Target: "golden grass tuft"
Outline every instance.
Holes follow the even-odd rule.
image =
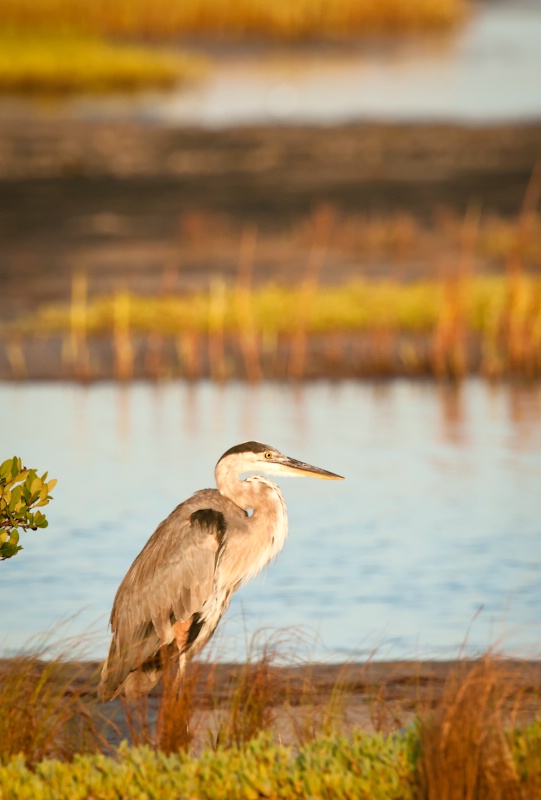
[[[254,662],[248,661],[241,667],[231,688],[226,716],[222,716],[215,739],[216,746],[227,747],[233,746],[242,747],[261,733],[270,729],[276,719],[276,706],[278,690],[276,676],[271,667],[271,655],[265,651],[262,656]]]
[[[98,751],[104,744],[90,696],[87,691],[88,681],[84,663],[69,663],[60,658],[46,659],[44,652],[39,655],[22,655],[0,662],[0,762],[17,755],[22,755],[27,763],[33,764],[47,758],[71,759],[76,753]]]
[[[427,800],[531,800],[540,794],[539,753],[527,752],[520,772],[513,756],[513,728],[523,700],[516,674],[504,659],[496,658],[489,653],[475,662],[459,662],[446,680],[440,700],[431,711],[422,711],[418,722],[419,740],[419,774],[423,797]]]
[[[161,691],[156,699],[148,695],[144,695],[132,701],[120,698],[132,746],[149,746],[156,750],[169,754],[189,750],[197,730],[195,716],[195,697],[200,676],[200,664],[196,662],[190,664],[179,687],[177,676],[178,660],[164,657],[162,661],[162,670]]]

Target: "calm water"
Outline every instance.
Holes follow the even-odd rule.
[[[316,46],[294,47],[225,47],[204,50],[209,66],[208,72],[198,83],[169,92],[108,99],[79,98],[53,107],[33,106],[33,113],[62,114],[77,118],[113,118],[142,120],[154,124],[218,126],[274,122],[332,124],[372,118],[396,121],[457,120],[474,122],[541,119],[541,95],[539,79],[541,72],[541,0],[518,0],[500,3],[493,1],[475,6],[464,25],[448,36],[367,38],[345,48]],[[21,114],[28,110],[28,103],[5,101],[3,114]]]
[[[344,483],[281,480],[290,515],[290,537],[278,561],[236,596],[217,644],[223,658],[241,657],[245,642],[259,627],[293,627],[307,633],[310,656],[325,658],[363,657],[376,648],[379,658],[455,656],[470,627],[467,650],[474,653],[494,643],[509,652],[538,656],[541,626],[541,390],[489,386],[479,381],[468,381],[458,393],[428,384],[397,381],[382,385],[366,383],[315,384],[298,389],[272,384],[258,387],[172,384],[153,386],[0,385],[1,457],[17,454],[60,480],[48,512],[50,528],[24,536],[25,551],[0,566],[1,640],[4,652],[23,646],[32,635],[52,629],[60,620],[74,617],[62,628],[63,634],[92,631],[90,653],[98,657],[105,651],[107,617],[119,580],[156,525],[179,502],[195,490],[213,484],[213,467],[220,454],[231,445],[252,438],[273,444],[287,453],[346,475]]]

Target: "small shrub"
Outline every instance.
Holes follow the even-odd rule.
[[[47,481],[47,472],[39,477],[36,470],[23,467],[21,459],[14,457],[3,462],[0,466],[0,561],[14,556],[23,548],[19,544],[19,531],[31,529],[44,528],[48,526],[48,522],[44,514],[38,510],[32,510],[47,505],[52,498],[50,493],[58,481],[54,479]]]

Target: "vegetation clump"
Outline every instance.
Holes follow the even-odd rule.
[[[514,764],[521,763],[523,752],[538,753],[534,762],[530,756],[527,772],[521,777],[516,773],[512,783],[506,782],[512,794],[457,793],[463,779],[459,772],[447,772],[444,777],[449,792],[440,796],[420,784],[418,771],[419,741],[413,728],[401,735],[364,734],[359,730],[348,736],[337,734],[320,738],[295,750],[276,743],[271,736],[262,734],[242,747],[205,751],[197,757],[182,753],[166,755],[148,747],[130,748],[123,744],[114,758],[99,754],[76,755],[72,761],[44,760],[29,768],[22,757],[11,758],[0,767],[0,792],[5,800],[24,800],[39,797],[43,800],[75,800],[90,797],[103,799],[121,797],[127,800],[144,797],[194,797],[212,800],[250,800],[263,797],[304,800],[307,796],[314,799],[407,800],[468,797],[480,800],[512,797],[518,800],[534,800],[539,797],[541,726],[535,723],[511,735]]]
[[[87,37],[80,33],[60,35],[56,34],[40,35],[33,31],[29,34],[0,34],[0,93],[49,93],[53,94],[78,92],[93,93],[131,91],[149,87],[168,88],[181,81],[198,74],[202,62],[194,57],[185,56],[169,50],[152,50],[141,45],[103,41],[95,36]]]
[[[188,797],[247,800],[260,797],[383,800],[510,800],[539,800],[541,796],[541,720],[532,714],[532,698],[539,698],[540,671],[535,663],[501,659],[489,653],[477,660],[459,660],[444,670],[427,669],[417,678],[410,668],[409,712],[397,705],[385,724],[369,732],[349,724],[345,714],[329,728],[325,708],[319,717],[309,711],[315,703],[336,707],[337,694],[345,708],[361,687],[365,702],[385,706],[396,691],[396,683],[371,685],[366,665],[348,665],[348,675],[339,673],[330,695],[305,690],[313,665],[303,669],[273,666],[264,652],[261,659],[222,673],[222,682],[214,683],[218,670],[226,665],[193,663],[188,671],[188,682],[179,696],[166,681],[163,693],[147,698],[143,717],[129,709],[128,727],[122,725],[122,706],[96,703],[97,665],[22,657],[0,663],[0,795],[4,800],[110,798]],[[297,715],[307,711],[314,725],[310,735],[293,727],[288,734],[278,719],[268,720],[269,703],[275,713],[292,712],[294,701]],[[196,732],[203,719],[213,720],[222,736],[209,735],[207,746],[183,734]],[[114,730],[116,738],[126,729],[131,740],[114,745],[109,734]],[[254,691],[246,684],[252,678]],[[219,708],[212,705],[221,696]]]
[[[137,351],[146,351],[142,374],[151,377],[163,367],[161,350],[169,352],[169,374],[192,378],[206,374],[221,379],[244,373],[249,380],[278,377],[302,378],[308,376],[341,373],[349,376],[406,374],[461,377],[474,371],[490,377],[514,374],[532,378],[541,375],[541,279],[525,273],[511,271],[505,276],[475,276],[459,272],[453,278],[402,283],[392,280],[357,280],[346,285],[326,286],[307,280],[297,286],[264,285],[259,287],[231,286],[215,280],[207,290],[191,294],[134,295],[126,292],[87,298],[86,277],[76,275],[72,305],[47,306],[4,327],[9,356],[20,378],[25,371],[23,343],[31,337],[62,336],[78,377],[92,377],[93,342],[108,341],[115,365],[113,374],[120,379],[132,378]]]
[[[46,505],[53,498],[50,494],[57,482],[54,478],[48,481],[46,472],[40,478],[36,470],[23,467],[21,459],[14,457],[0,464],[0,561],[13,557],[23,548],[19,544],[20,531],[48,527],[48,522],[44,514],[38,510],[34,510]]]
[[[400,32],[415,29],[447,28],[463,17],[465,0],[382,0],[335,0],[326,4],[303,0],[293,3],[288,0],[240,0],[234,3],[223,0],[111,0],[3,0],[0,4],[0,93],[118,92],[152,87],[167,88],[201,73],[203,60],[196,56],[179,54],[176,50],[145,46],[142,42],[162,43],[187,36],[263,37],[290,40],[348,36],[387,30]]]
[[[0,12],[0,26],[35,31],[66,31],[87,34],[159,39],[189,35],[263,36],[284,39],[328,38],[334,36],[349,36],[386,30],[401,31],[449,27],[463,18],[466,6],[465,0],[378,0],[334,0],[325,3],[312,0],[275,0],[271,4],[265,0],[149,0],[94,0],[90,3],[83,0],[3,0]]]

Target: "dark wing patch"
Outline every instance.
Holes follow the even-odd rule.
[[[190,517],[190,521],[192,525],[198,524],[202,528],[207,528],[209,532],[217,535],[220,545],[227,530],[227,524],[223,513],[210,508],[207,509],[200,509],[192,513]]]
[[[192,621],[189,629],[185,645],[185,651],[189,649],[189,648],[197,638],[201,631],[202,626],[203,628],[204,621],[200,613],[196,612],[192,617]]]

